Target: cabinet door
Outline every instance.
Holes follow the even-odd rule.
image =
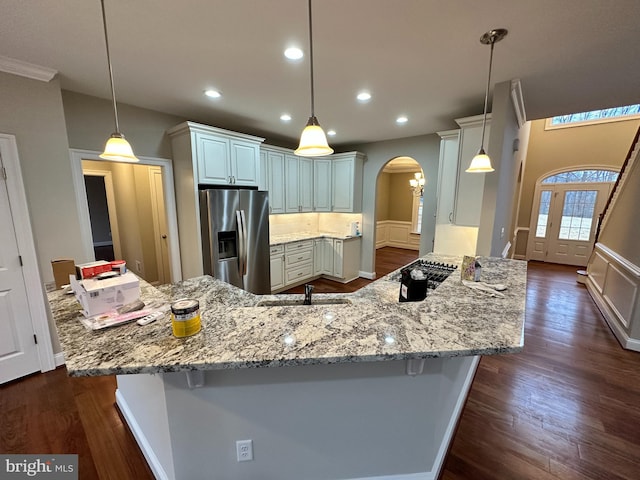
[[[269,194],[270,213],[275,214],[285,213],[285,186],[284,182],[285,176],[285,158],[283,153],[278,152],[266,151],[266,162],[268,166],[267,186]]]
[[[330,275],[334,275],[334,239],[322,238],[323,246],[323,259],[322,274]]]
[[[309,158],[298,158],[299,165],[298,170],[298,196],[300,204],[300,212],[309,212],[313,211],[313,186],[314,188],[313,179],[313,160]]]
[[[441,137],[440,148],[438,184],[438,196],[436,222],[438,224],[446,224],[453,223],[453,219],[456,191],[456,182],[458,170],[458,159],[459,131]]]
[[[285,155],[285,210],[287,213],[298,212],[300,211],[299,186],[299,162],[297,157],[293,155]]]
[[[243,186],[258,186],[259,179],[260,175],[259,146],[255,144],[240,142],[232,140],[230,147],[231,168],[232,184]]]
[[[343,241],[335,239],[333,243],[333,275],[340,278],[344,277],[343,270]]]
[[[337,160],[333,160],[332,171],[332,176],[333,192],[332,211],[337,212],[352,212],[354,203],[354,164],[353,160],[347,159],[341,159]]]
[[[313,159],[313,181],[314,211],[321,212],[331,212],[332,189],[331,187],[332,179],[331,173],[332,171],[332,161],[329,159]]]
[[[324,246],[323,239],[315,239],[314,242],[314,275],[320,275],[323,273],[324,251]]]
[[[208,136],[204,134],[196,134],[196,149],[198,169],[198,183],[205,184],[231,184],[230,156],[229,149],[230,147],[228,139],[213,137]]]
[[[278,254],[278,255],[270,257],[270,264],[271,286],[272,291],[281,288],[285,286],[284,261],[284,254]]]

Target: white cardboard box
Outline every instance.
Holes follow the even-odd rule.
[[[119,276],[101,280],[93,278],[80,281],[71,278],[71,284],[75,295],[83,308],[83,314],[87,317],[95,316],[120,307],[124,305],[138,300],[140,296],[140,288],[138,279],[131,271]]]

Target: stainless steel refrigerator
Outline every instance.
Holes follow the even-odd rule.
[[[236,189],[208,189],[199,191],[204,273],[256,294],[271,294],[270,277],[269,234],[269,218],[268,195],[266,191]]]

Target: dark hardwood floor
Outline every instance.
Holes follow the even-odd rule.
[[[527,480],[568,479],[637,480],[640,476],[640,353],[626,351],[620,347],[583,286],[576,282],[576,268],[531,262],[528,271],[527,306],[524,353],[482,357],[442,474],[444,480],[483,479]],[[64,367],[45,374],[38,374],[0,386],[0,453],[79,453],[81,479],[127,479],[144,480],[153,478],[138,447],[114,406],[115,379],[111,377],[68,378]],[[381,267],[377,264],[376,270],[381,277]]]

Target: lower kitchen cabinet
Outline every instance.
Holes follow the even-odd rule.
[[[285,287],[285,261],[284,246],[282,245],[270,246],[270,269],[271,287],[272,291]]]
[[[322,238],[300,241],[271,247],[271,284],[272,292],[277,292],[322,276],[345,283],[355,279],[359,276],[361,237],[357,237],[345,239]]]

